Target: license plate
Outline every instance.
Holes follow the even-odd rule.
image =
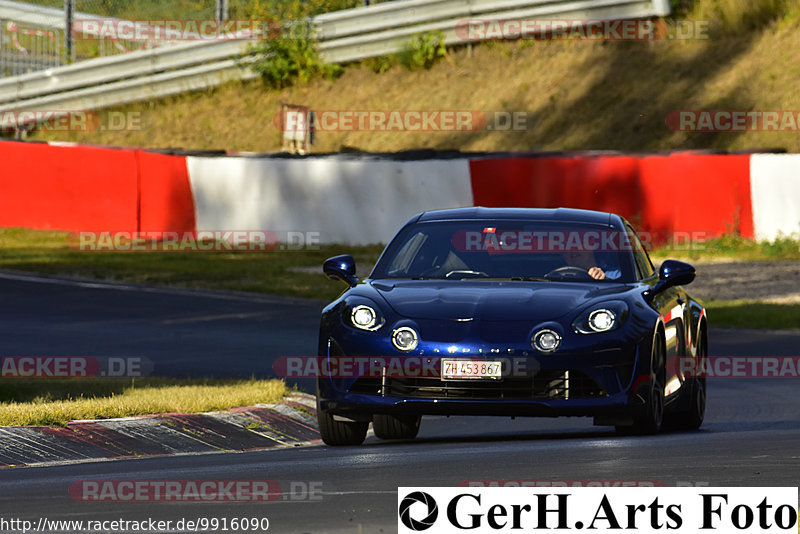
[[[502,362],[496,361],[475,360],[453,359],[443,359],[441,362],[441,379],[500,379],[502,376]]]

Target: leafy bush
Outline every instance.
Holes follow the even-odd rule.
[[[271,34],[251,49],[258,56],[251,68],[260,75],[267,85],[277,88],[287,87],[299,81],[304,83],[317,76],[335,79],[343,70],[337,65],[326,64],[320,57],[316,45],[314,30],[310,22],[310,17],[322,13],[355,7],[360,4],[358,0],[276,0],[264,5],[260,4],[254,8],[255,15],[261,20],[276,24],[280,31]]]
[[[410,70],[414,70],[422,68],[428,69],[438,60],[447,55],[447,51],[444,41],[444,33],[440,32],[430,32],[414,35],[410,43],[402,50],[398,53],[400,63]]]
[[[365,66],[377,74],[381,74],[387,71],[398,63],[397,55],[383,55],[365,59],[363,63]]]
[[[276,39],[263,41],[253,49],[260,57],[251,67],[255,72],[259,73],[266,84],[275,88],[282,88],[293,85],[297,81],[304,83],[317,76],[328,78],[336,78],[342,71],[340,66],[326,63],[320,58],[313,38],[294,39],[282,37]]]

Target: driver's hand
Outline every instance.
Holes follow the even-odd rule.
[[[597,280],[601,280],[605,279],[605,275],[604,271],[600,268],[595,266],[588,269],[588,274],[593,278]]]

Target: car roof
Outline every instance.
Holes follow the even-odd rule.
[[[593,224],[621,228],[622,224],[620,217],[610,213],[597,211],[568,208],[556,208],[552,209],[536,208],[502,208],[469,207],[461,208],[437,210],[420,213],[416,222],[424,222],[458,220],[499,220],[550,221]]]

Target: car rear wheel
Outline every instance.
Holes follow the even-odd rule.
[[[662,333],[660,331],[654,335],[651,351],[651,367],[647,390],[645,394],[645,405],[640,414],[636,416],[631,426],[616,426],[616,431],[623,434],[646,435],[655,434],[660,431],[664,417],[665,363],[665,350]]]
[[[334,419],[333,415],[318,409],[317,412],[320,434],[323,440],[327,445],[336,446],[359,445],[364,441],[369,423],[367,422],[341,421]]]
[[[373,415],[373,429],[376,437],[383,439],[412,439],[416,437],[420,428],[421,416],[396,416],[380,414]]]

